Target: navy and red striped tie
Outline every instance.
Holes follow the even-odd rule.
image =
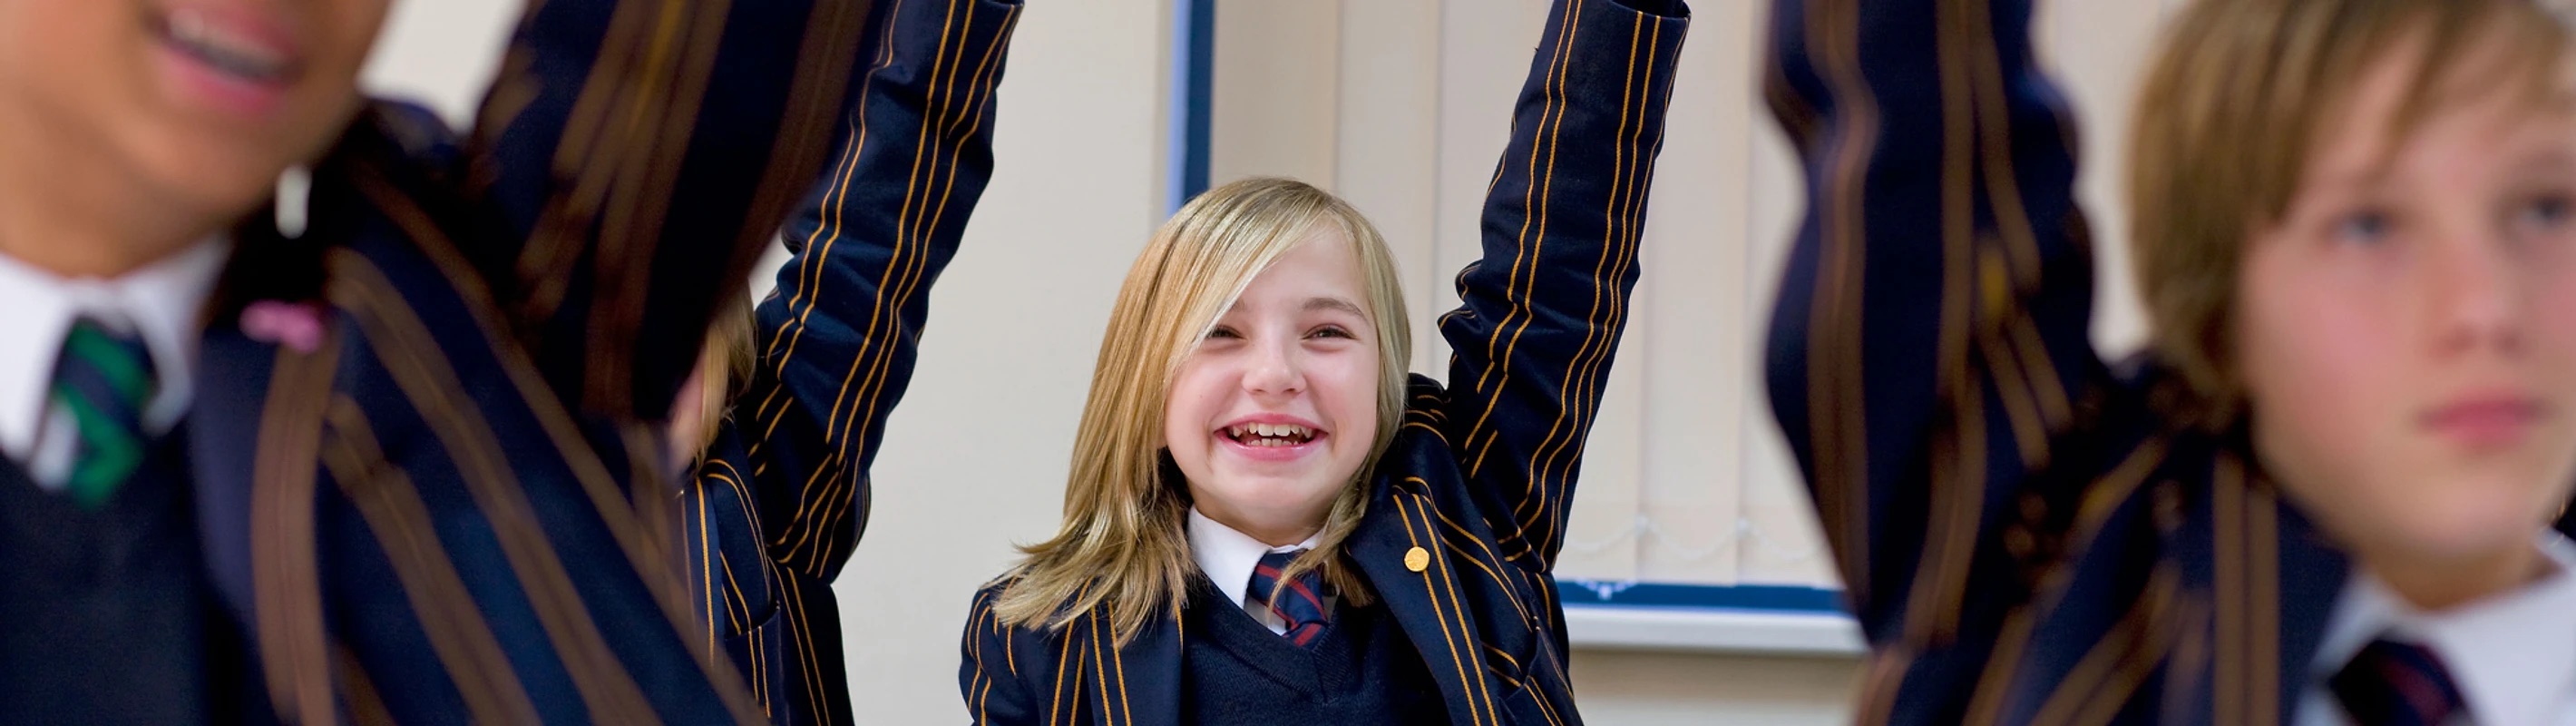
[[[1286,623],[1286,630],[1282,635],[1300,647],[1308,647],[1315,643],[1329,621],[1329,610],[1326,606],[1326,597],[1330,594],[1322,579],[1320,569],[1310,569],[1288,583],[1284,592],[1273,593],[1279,590],[1279,577],[1293,559],[1307,550],[1273,552],[1264,555],[1256,566],[1247,591],[1248,598],[1254,602],[1265,603]]]
[[[2329,680],[2329,685],[2355,723],[2364,726],[2444,726],[2468,714],[2462,694],[2437,656],[2422,646],[2382,639],[2369,643]]]

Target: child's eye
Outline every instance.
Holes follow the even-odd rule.
[[[1310,337],[1354,339],[1356,337],[1342,327],[1336,326],[1323,326],[1310,333]]]
[[[1242,337],[1240,333],[1229,327],[1220,325],[1211,328],[1204,337],[1209,340],[1226,339],[1238,339]]]
[[[2337,218],[2333,223],[2331,234],[2335,241],[2368,245],[2374,245],[2385,241],[2395,225],[2390,215],[2380,210],[2371,209],[2348,213]]]
[[[2512,223],[2516,231],[2528,233],[2545,233],[2564,229],[2576,214],[2576,200],[2564,194],[2551,193],[2537,196],[2522,203],[2513,214]]]

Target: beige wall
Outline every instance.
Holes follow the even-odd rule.
[[[868,723],[957,723],[956,641],[969,591],[1012,559],[1010,545],[1051,534],[1075,417],[1108,303],[1128,261],[1162,214],[1169,0],[1034,1],[1024,15],[1000,97],[999,170],[953,267],[935,291],[919,374],[893,421],[876,471],[876,517],[841,587],[855,697]],[[1778,552],[1730,551],[1721,566],[1680,556],[1715,542],[1609,541],[1583,566],[1655,579],[1811,577],[1812,564],[1791,555],[1809,523],[1759,407],[1747,343],[1758,331],[1780,243],[1798,211],[1795,169],[1771,126],[1750,106],[1761,2],[1701,0],[1684,61],[1650,217],[1641,307],[1612,383],[1575,516],[1596,533],[1613,532],[1642,508],[1777,525]],[[1475,215],[1540,18],[1541,0],[1222,0],[1214,176],[1283,172],[1333,188],[1365,209],[1397,245],[1417,315],[1418,370],[1446,358],[1427,317],[1456,303],[1449,276],[1476,253]],[[1842,723],[1856,672],[1851,659],[1577,649],[1573,671],[1586,721],[1606,725]],[[2084,191],[2109,253],[2122,237],[2115,198],[2117,122],[2153,22],[2174,1],[2068,0],[2043,11],[2043,36],[2087,123]],[[519,0],[409,0],[398,7],[368,78],[372,88],[418,97],[458,120],[470,109]],[[2137,336],[2119,253],[2102,255],[2110,283],[2096,338],[2123,345]],[[1648,406],[1649,393],[1724,403],[1687,409]],[[1715,446],[1678,446],[1646,432],[1688,429]]]

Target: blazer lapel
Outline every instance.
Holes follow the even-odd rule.
[[[1422,658],[1428,672],[1438,684],[1454,723],[1491,723],[1495,719],[1481,715],[1468,720],[1461,715],[1490,713],[1493,699],[1476,699],[1468,679],[1475,677],[1482,686],[1483,670],[1466,614],[1457,610],[1454,600],[1437,601],[1430,583],[1448,575],[1445,581],[1456,582],[1447,557],[1438,552],[1437,534],[1397,501],[1393,487],[1381,479],[1375,499],[1345,549]],[[1420,570],[1410,566],[1420,561]]]
[[[226,605],[243,624],[251,623],[253,596],[250,529],[254,463],[261,419],[276,358],[276,346],[251,340],[229,325],[214,325],[204,333],[195,379],[195,398],[189,414],[189,452],[195,508],[208,574]]]
[[[2349,559],[2327,541],[2308,519],[2285,500],[2278,502],[2280,527],[2278,547],[2280,583],[2279,677],[2284,722],[2294,719],[2305,687],[2310,665],[2317,654],[2350,572]]]
[[[1107,726],[1179,726],[1184,659],[1182,631],[1178,614],[1153,619],[1135,639],[1119,648],[1086,648],[1075,654],[1093,657],[1081,667],[1098,678],[1086,682],[1108,684],[1105,688],[1094,687],[1087,696],[1099,718],[1094,722]],[[1081,639],[1104,645],[1109,639],[1108,624],[1095,616],[1096,631],[1084,634]]]

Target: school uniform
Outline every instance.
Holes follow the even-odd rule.
[[[1858,711],[1861,723],[2303,723],[2352,715],[2374,724],[2412,706],[2369,694],[2458,692],[2465,674],[2475,695],[2494,666],[2480,658],[2416,646],[2403,618],[2362,615],[2374,600],[2351,564],[2257,466],[2243,430],[2213,434],[2176,425],[2156,405],[2183,390],[2180,374],[2150,356],[2111,366],[2089,344],[2094,254],[2085,220],[2075,205],[2074,129],[2063,97],[2038,70],[2030,38],[2031,3],[1799,2],[1774,3],[1765,95],[1804,163],[1809,207],[1790,254],[1768,344],[1770,400],[1808,481],[1851,606],[1872,646]],[[2473,696],[2475,708],[2565,717],[2564,693]],[[2565,609],[2519,608],[2515,627],[2533,635],[2565,630]],[[2514,656],[2564,657],[2570,642],[2524,642]],[[2563,601],[2560,583],[2508,595]]]
[[[1375,600],[1367,609],[1336,602],[1303,652],[1258,648],[1232,584],[1206,581],[1191,593],[1185,612],[1161,612],[1127,643],[1116,644],[1101,611],[1077,613],[1063,629],[1000,626],[991,607],[1007,580],[987,586],[974,597],[961,645],[960,687],[975,723],[1168,724],[1257,720],[1386,718],[1432,704],[1397,703],[1395,686],[1341,690],[1354,651],[1375,651],[1422,667],[1384,672],[1397,683],[1417,672],[1448,722],[1459,724],[1579,724],[1567,678],[1563,619],[1550,569],[1560,547],[1582,446],[1591,425],[1637,271],[1637,239],[1688,9],[1680,3],[1572,0],[1555,5],[1514,112],[1511,136],[1483,211],[1484,257],[1458,278],[1463,307],[1441,318],[1440,329],[1456,350],[1447,385],[1415,375],[1393,444],[1367,477],[1368,509],[1342,551]],[[1349,698],[1386,700],[1384,710],[1332,710]]]
[[[709,616],[698,636],[728,656],[770,721],[781,724],[853,724],[833,582],[857,545],[869,515],[869,465],[883,438],[883,424],[907,388],[925,321],[930,289],[953,256],[993,169],[994,97],[1021,6],[1017,0],[909,0],[886,5],[870,67],[854,87],[857,98],[837,156],[781,233],[793,256],[778,272],[776,292],[758,305],[753,343],[757,360],[679,502],[693,607]]]
[[[231,246],[229,240],[213,238],[113,279],[66,279],[0,255],[0,377],[0,536],[0,623],[0,709],[0,723],[150,724],[231,721],[244,716],[225,694],[239,690],[240,634],[217,612],[197,555],[197,536],[188,496],[183,419],[190,405],[197,319]],[[117,378],[125,395],[103,401],[76,394],[85,373]],[[100,465],[132,468],[103,481],[80,470]],[[123,465],[104,461],[118,444],[133,444]],[[112,420],[132,424],[108,433],[93,430]]]
[[[713,723],[763,720],[740,678],[705,639],[679,565],[675,474],[663,466],[660,421],[696,359],[713,309],[742,283],[760,248],[827,165],[851,89],[873,51],[870,2],[668,3],[558,0],[534,4],[520,23],[471,134],[460,138],[422,108],[375,103],[313,168],[307,230],[293,239],[257,223],[240,231],[200,342],[187,454],[200,547],[214,599],[253,657],[244,688],[286,720],[430,723]]]

